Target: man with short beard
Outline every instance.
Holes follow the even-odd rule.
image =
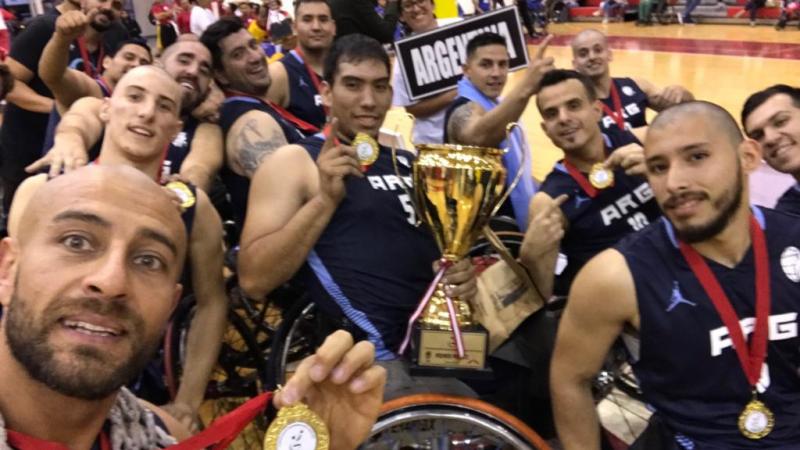
[[[123,387],[150,359],[182,291],[179,279],[187,247],[185,226],[172,199],[144,173],[126,166],[94,165],[44,183],[21,214],[19,235],[0,241],[0,301],[4,309],[0,335],[0,448],[30,449],[59,448],[86,450],[92,448],[142,450],[163,449],[188,436],[186,430],[165,412],[138,399]],[[373,350],[368,343],[355,344],[348,334],[341,331],[331,334],[316,354],[304,361],[282,391],[272,401],[277,409],[305,400],[330,429],[331,450],[353,449],[368,434],[380,407],[386,371],[373,365]]]
[[[300,0],[295,2],[295,20],[291,23],[299,45],[269,67],[271,82],[267,95],[269,99],[284,108],[297,117],[319,129],[324,126],[327,114],[319,91],[324,60],[332,44],[336,31],[336,27],[331,15],[330,5],[327,0]]]
[[[655,410],[650,426],[632,448],[703,449],[796,448],[800,442],[800,389],[797,321],[800,293],[798,272],[800,225],[794,216],[749,205],[748,175],[759,166],[762,156],[758,143],[743,138],[734,119],[722,107],[706,102],[688,102],[665,110],[650,124],[645,143],[646,176],[665,218],[603,252],[588,262],[574,281],[560,326],[550,375],[559,437],[565,449],[599,449],[600,432],[590,386],[610,347],[624,327],[638,330],[640,349],[633,367],[645,402]]]
[[[225,17],[210,26],[201,36],[201,40],[211,53],[215,79],[227,96],[220,111],[220,125],[225,137],[225,147],[226,163],[220,174],[230,195],[237,222],[243,223],[246,213],[250,181],[263,159],[282,146],[296,142],[304,137],[304,133],[314,133],[316,129],[269,100],[267,96],[271,80],[264,51],[253,36],[244,28],[240,20],[234,17]]]
[[[0,169],[4,193],[3,204],[6,214],[16,187],[28,176],[24,168],[40,157],[49,115],[54,105],[52,94],[38,74],[38,64],[45,46],[55,31],[55,23],[59,15],[69,11],[80,10],[92,18],[84,40],[74,42],[69,54],[70,66],[93,76],[97,75],[106,49],[116,47],[118,42],[127,39],[127,33],[122,25],[117,22],[118,13],[122,6],[120,0],[85,0],[81,2],[66,0],[56,7],[53,14],[45,14],[34,19],[16,38],[6,62],[17,83],[8,97],[9,104],[3,116],[4,125],[0,131],[0,155],[2,162]]]
[[[765,161],[775,170],[792,175],[796,180],[800,180],[800,88],[783,85],[775,85],[751,95],[745,102],[741,115],[741,121],[746,135],[755,140],[762,146]],[[787,190],[778,200],[775,209],[800,216],[800,184],[796,184]]]
[[[162,174],[164,178],[177,173],[184,179],[208,192],[215,176],[223,162],[222,134],[218,125],[197,119],[198,110],[208,103],[212,109],[217,103],[211,94],[211,56],[206,48],[191,35],[185,35],[163,52],[160,63],[168,74],[181,85],[182,92],[181,113],[182,129],[169,145]],[[61,120],[54,138],[54,145],[49,153],[25,169],[29,172],[34,173],[48,166],[50,176],[56,176],[63,170],[68,171],[83,165],[97,157],[104,126],[99,114],[103,101],[94,97],[77,100]]]

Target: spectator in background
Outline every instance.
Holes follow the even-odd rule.
[[[167,47],[174,43],[177,38],[177,28],[174,21],[175,15],[175,5],[164,0],[155,0],[152,5],[150,11],[150,15],[155,22],[156,28],[156,54],[159,55]]]
[[[776,30],[781,30],[785,28],[787,22],[793,18],[799,18],[798,24],[800,27],[800,1],[796,0],[781,0],[781,13],[777,24],[776,25]]]
[[[180,35],[185,34],[191,33],[191,24],[190,26],[192,4],[190,0],[180,0],[180,8],[178,11],[176,21]]]
[[[252,4],[246,0],[240,0],[235,3],[236,7],[234,14],[241,19],[243,24],[245,28],[249,28],[250,24],[257,18],[257,14],[256,10]]]
[[[275,24],[280,23],[291,20],[289,16],[288,12],[282,9],[282,4],[280,0],[267,0],[265,3],[267,7],[267,30],[271,30],[271,27]]]
[[[267,40],[269,33],[267,25],[268,9],[265,5],[259,9],[256,19],[251,22],[247,29],[250,34],[254,37],[259,44],[263,44]]]
[[[748,0],[743,9],[738,12],[734,17],[739,18],[745,14],[745,13],[749,13],[750,19],[750,26],[756,26],[756,18],[758,9],[762,8],[766,5],[766,0]]]
[[[602,22],[606,24],[612,19],[616,20],[620,18],[624,15],[624,11],[627,4],[627,0],[604,0],[600,5],[599,10],[594,13],[595,16],[603,14],[603,18]],[[689,0],[694,1],[696,0]]]
[[[197,0],[196,4],[192,7],[190,17],[190,32],[198,36],[202,35],[206,28],[218,20],[218,16],[214,12],[211,7],[211,0]]]
[[[645,25],[647,26],[652,25],[651,13],[653,5],[654,0],[640,0],[638,8],[638,16],[636,25],[639,26]]]
[[[418,101],[412,101],[406,87],[405,75],[401,70],[399,64],[394,64],[392,82],[394,92],[392,102],[394,106],[403,106],[407,112],[415,116],[415,121],[412,136],[413,143],[443,143],[444,120],[446,109],[457,98],[457,90],[453,89]],[[434,8],[434,0],[400,0],[400,21],[408,29],[411,34],[425,32],[435,29],[438,25],[433,12]]]
[[[683,24],[693,25],[697,23],[691,16],[691,14],[701,2],[701,0],[688,0],[685,7],[683,15]]]
[[[135,18],[131,16],[127,10],[122,10],[120,13],[120,20],[123,25],[126,29],[128,33],[131,38],[137,38],[141,37],[141,29],[138,23]],[[5,25],[3,22],[3,26]]]
[[[377,5],[377,0],[331,0],[331,6],[337,27],[337,39],[348,34],[361,33],[373,38],[382,43],[393,43],[397,22],[399,17],[397,0],[386,0],[383,18],[374,10]]]

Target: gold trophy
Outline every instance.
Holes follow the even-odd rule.
[[[507,197],[522,174],[522,167],[508,189],[503,194],[507,171],[502,162],[503,149],[445,144],[423,144],[416,147],[418,155],[412,165],[414,206],[418,217],[430,227],[443,254],[440,269],[411,319],[400,353],[411,343],[411,375],[451,376],[476,378],[490,374],[485,365],[488,347],[488,333],[475,319],[468,301],[448,297],[440,281],[446,268],[467,256],[472,246],[491,217]],[[507,128],[508,135],[516,124],[511,123]]]

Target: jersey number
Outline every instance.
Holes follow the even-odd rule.
[[[641,212],[637,212],[632,216],[627,219],[628,223],[632,228],[635,231],[641,230],[649,224],[647,217]]]
[[[408,194],[402,194],[398,196],[398,197],[403,209],[408,215],[407,220],[411,225],[416,225],[417,222],[414,207]]]

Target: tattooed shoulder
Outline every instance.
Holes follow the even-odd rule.
[[[235,167],[236,171],[242,174],[248,178],[252,178],[260,164],[265,158],[281,147],[289,144],[277,123],[272,123],[265,127],[264,122],[253,118],[245,118],[245,122],[239,129],[238,134],[235,138],[235,150],[231,161]]]
[[[453,143],[463,143],[462,133],[473,114],[473,102],[467,102],[455,108],[450,115],[447,125],[447,129],[449,140]]]

